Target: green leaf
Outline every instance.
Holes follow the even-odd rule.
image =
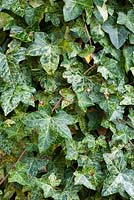
[[[75,178],[74,182],[75,180],[75,185],[82,185],[88,188],[89,189],[95,190],[96,188],[95,187],[90,180],[91,179],[87,176],[76,171],[74,172]]]
[[[104,2],[102,6],[97,5],[97,8],[103,18],[103,21],[106,21],[108,18],[108,11],[105,3]]]
[[[128,29],[134,33],[134,17],[133,19],[134,14],[134,10],[132,9],[133,10],[129,10],[127,14],[123,13],[124,12],[119,12],[118,15],[117,23],[123,25],[125,25]]]
[[[65,88],[65,89],[60,90],[60,93],[63,98],[61,106],[62,108],[63,109],[68,106],[74,103],[75,97],[75,95],[71,89],[69,89]]]
[[[61,111],[54,116],[52,118],[51,116],[47,114],[45,110],[41,110],[34,113],[29,114],[24,120],[24,124],[31,128],[37,128],[41,130],[41,132],[39,135],[39,140],[38,138],[39,145],[39,149],[41,153],[42,153],[48,150],[56,141],[57,137],[59,137],[59,136],[68,140],[72,139],[72,137],[70,129],[67,126],[74,123],[72,116],[68,115],[66,112],[62,111]]]
[[[34,56],[41,56],[40,61],[44,70],[49,74],[51,75],[55,72],[57,68],[59,63],[59,59],[58,48],[55,44],[51,44],[50,41],[50,40],[47,34],[42,32],[39,32],[35,33],[35,39],[32,45],[30,45],[27,51],[27,55]]]
[[[54,194],[54,188],[53,190],[52,186],[49,185],[42,182],[37,184],[39,185],[39,186],[43,191],[44,197],[47,198],[52,197]]]
[[[110,39],[115,48],[118,49],[124,44],[126,40],[129,33],[129,31],[123,26],[115,24],[113,19],[111,18],[110,18],[103,24],[102,28],[105,32],[109,34]]]
[[[128,193],[133,199],[134,195],[134,170],[128,169],[126,167],[126,161],[124,160],[124,156],[122,152],[116,149],[110,154],[104,154],[104,158],[107,165],[108,170],[110,174],[104,183],[103,190],[102,189],[102,194],[103,196],[107,196],[118,192],[122,195],[122,194],[124,191]]]
[[[11,29],[10,33],[10,37],[17,39],[23,42],[30,42],[31,40],[30,33],[28,34],[24,28],[17,26],[12,26]],[[32,35],[32,32],[31,33]]]
[[[0,53],[0,61],[1,65],[0,72],[0,77],[5,80],[5,81],[10,82],[11,77],[11,73],[9,68],[7,59],[6,55],[5,55],[2,53]]]
[[[78,0],[80,1],[72,0],[64,0],[65,4],[63,9],[64,19],[65,21],[69,21],[74,19],[81,15],[85,8],[86,10],[86,8],[91,9],[92,7],[92,0],[86,1],[88,0]]]
[[[27,6],[25,10],[25,20],[27,24],[32,26],[33,25],[37,23],[40,23],[44,16],[45,8],[44,10],[44,5],[40,5],[39,7],[34,8],[30,6]]]
[[[3,28],[5,30],[11,29],[9,28],[14,24],[14,20],[9,14],[2,12],[0,12],[0,29]]]
[[[127,73],[128,73],[128,72],[131,68],[132,66],[133,68],[134,60],[133,62],[134,54],[134,46],[127,46],[129,47],[125,46],[123,50],[123,54],[125,59],[125,69]]]
[[[68,83],[71,83],[72,85],[72,87],[77,96],[78,100],[78,104],[83,111],[85,112],[87,108],[88,107],[93,105],[97,102],[101,100],[99,99],[100,95],[99,91],[100,85],[100,81],[99,77],[95,76],[95,77],[88,78],[82,74],[81,73],[77,68],[75,69],[72,68],[64,72],[63,75],[64,78],[67,78]]]
[[[18,0],[2,0],[2,9],[6,9],[11,11],[16,14],[22,17],[24,16],[25,9],[26,3],[26,2],[27,1],[23,0],[21,2]]]
[[[71,141],[66,141],[66,159],[69,160],[77,160],[78,158],[77,143],[73,140]]]
[[[89,39],[86,31],[85,30],[84,24],[83,21],[79,20],[77,20],[73,26],[72,26],[70,30],[75,37],[78,38],[82,38],[82,40],[86,43],[87,43]]]
[[[134,103],[133,95],[134,89],[133,87],[129,85],[125,85],[126,92],[125,93],[124,95],[123,93],[123,99],[120,103],[120,105],[133,105]]]
[[[1,105],[4,111],[5,116],[6,116],[18,106],[20,102],[21,102],[27,105],[31,105],[34,106],[33,93],[35,93],[35,89],[26,85],[18,85],[14,86],[5,88],[5,90],[3,92],[1,96]]]

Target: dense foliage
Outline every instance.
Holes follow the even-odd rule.
[[[101,200],[134,199],[134,109],[134,4],[134,0],[17,0],[0,0],[0,115],[0,200],[7,200],[79,200]]]

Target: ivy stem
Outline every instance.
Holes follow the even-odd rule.
[[[90,35],[88,29],[85,18],[85,13],[83,13],[82,16],[84,23],[85,23],[84,26],[88,39],[91,46],[92,46],[92,43]]]
[[[17,160],[12,166],[10,169],[11,170],[15,169],[17,164],[22,158],[26,152],[26,148],[21,154]],[[5,177],[0,181],[0,186],[6,181],[10,174],[8,172]]]
[[[52,109],[52,114],[54,112],[59,105],[62,100],[63,100],[63,96],[60,97],[60,98]]]

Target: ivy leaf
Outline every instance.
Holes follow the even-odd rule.
[[[110,39],[115,48],[118,49],[124,44],[126,40],[129,33],[129,31],[123,26],[115,24],[113,19],[111,18],[110,18],[103,24],[102,28],[105,32],[109,34]]]
[[[7,54],[0,53],[0,60],[1,64],[0,73],[0,77],[6,82],[10,84],[14,84],[18,78],[21,72],[20,71],[19,65],[18,65],[20,61],[24,60],[25,58],[25,51],[26,49],[22,47],[20,47],[20,43],[15,42],[17,41],[13,41],[9,44],[9,48],[6,53]]]
[[[75,95],[71,89],[65,89],[67,88],[60,90],[60,93],[63,98],[61,105],[63,109],[64,108],[70,105],[71,104],[73,104],[75,99]]]
[[[54,195],[55,191],[52,187],[51,185],[41,182],[39,183],[38,181],[38,185],[43,191],[45,199],[46,198],[52,197]]]
[[[128,74],[128,71],[132,69],[134,62],[133,60],[134,56],[134,46],[133,45],[131,46],[125,46],[123,49],[123,53],[125,60],[125,69]]]
[[[126,161],[124,160],[124,156],[122,152],[123,151],[116,150],[109,154],[104,154],[104,159],[107,165],[108,170],[110,174],[109,175],[105,182],[103,187],[102,194],[103,196],[107,196],[118,192],[122,195],[124,192],[124,191],[129,194],[133,199],[134,197],[134,170],[128,169],[126,167]]]
[[[2,12],[0,12],[0,29],[3,28],[5,30],[11,29],[10,28],[14,23],[14,21],[13,16],[12,18],[9,14]]]
[[[75,185],[83,185],[89,189],[95,190],[96,189],[94,185],[92,183],[89,177],[76,171],[75,173],[74,171],[75,179]]]
[[[89,1],[85,0],[78,0],[80,1],[72,0],[64,0],[65,4],[63,9],[64,19],[65,21],[69,21],[74,19],[81,15],[84,9],[88,8],[88,9],[92,8],[92,0]]]
[[[45,10],[43,5],[39,5],[41,6],[34,8],[30,6],[27,6],[25,10],[25,20],[27,24],[32,26],[33,25],[37,23],[40,23],[44,16],[44,14]]]
[[[50,40],[47,34],[42,32],[36,32],[35,35],[35,39],[32,45],[30,45],[27,51],[27,55],[34,56],[41,56],[40,60],[42,65],[42,66],[47,73],[51,75],[55,72],[58,66],[59,62],[59,58],[58,47],[55,45],[50,43]]]
[[[105,3],[104,2],[102,6],[96,5],[98,10],[103,18],[103,21],[106,21],[108,18],[108,11]]]
[[[124,95],[123,93],[123,99],[120,103],[120,105],[133,105],[134,104],[134,100],[133,96],[134,88],[130,85],[125,85],[126,91]]]
[[[21,2],[18,0],[3,0],[2,3],[2,9],[4,9],[9,10],[18,15],[22,17],[24,16],[25,11],[26,1],[22,0]]]
[[[73,26],[72,26],[70,30],[75,37],[78,38],[82,38],[82,40],[86,43],[87,43],[89,39],[85,30],[84,24],[83,21],[79,20],[77,20]]]
[[[9,87],[5,88],[5,89],[2,94],[1,97],[1,105],[4,111],[5,116],[6,116],[18,106],[20,102],[25,103],[23,104],[34,106],[33,93],[35,93],[35,89],[26,85],[17,85],[15,86]]]
[[[5,80],[5,81],[10,82],[11,78],[11,74],[8,63],[6,55],[2,53],[0,53],[0,61],[1,65],[0,72],[0,77]]]
[[[119,12],[118,15],[117,23],[123,25],[125,25],[128,29],[134,33],[134,17],[133,19],[134,14],[134,10],[132,9],[133,10],[129,10],[127,14],[123,13],[124,12]]]
[[[19,40],[23,42],[31,42],[30,32],[29,34],[28,34],[25,29],[19,26],[15,26],[15,25],[11,27],[10,36],[11,37]]]
[[[61,111],[54,116],[52,118],[51,116],[47,114],[45,110],[42,110],[35,112],[28,115],[27,116],[24,120],[24,124],[31,128],[37,128],[41,130],[41,132],[39,135],[38,144],[39,142],[39,149],[41,153],[42,153],[48,150],[52,144],[56,141],[57,137],[61,137],[68,140],[72,139],[72,137],[70,129],[69,130],[68,125],[73,124],[74,122],[73,118],[65,112],[63,111]]]
[[[68,83],[71,83],[72,85],[72,87],[77,96],[78,100],[78,104],[83,111],[85,112],[87,109],[87,107],[94,105],[94,103],[99,101],[101,100],[100,97],[101,96],[99,92],[100,86],[100,80],[98,76],[88,78],[82,74],[81,74],[77,68],[75,69],[72,68],[64,72],[63,75],[64,78],[67,78]],[[94,92],[92,91],[96,91],[96,95]]]

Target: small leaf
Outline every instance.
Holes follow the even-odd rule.
[[[98,9],[103,18],[103,21],[106,21],[108,18],[108,13],[107,8],[105,2],[101,8],[98,4],[97,6],[97,10]]]
[[[133,59],[134,49],[134,45],[132,46],[125,46],[123,49],[123,53],[125,60],[125,69],[127,73],[128,73],[128,72],[131,68],[131,66],[132,68],[134,63]]]
[[[82,185],[88,188],[89,189],[95,190],[96,188],[95,187],[90,180],[90,178],[85,175],[80,173],[76,171],[77,172],[74,172],[75,178],[74,182],[75,180],[75,185]]]
[[[60,94],[63,98],[62,103],[61,102],[62,109],[63,109],[68,106],[74,103],[75,97],[75,95],[71,89],[69,89],[65,88],[65,89],[60,90]]]

